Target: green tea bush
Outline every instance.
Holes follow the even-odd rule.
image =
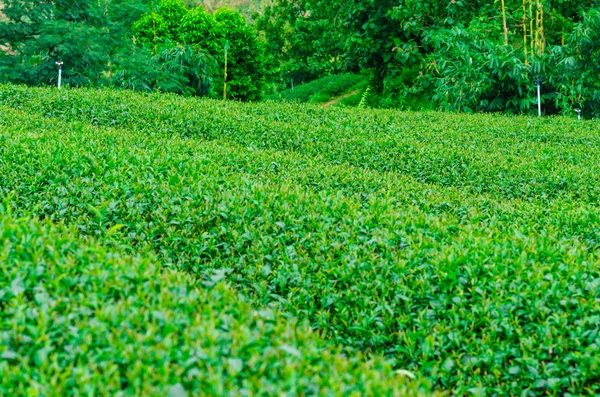
[[[171,270],[160,270],[152,256],[130,256],[109,237],[102,241],[79,240],[77,231],[30,219],[17,219],[4,212],[0,217],[0,388],[2,395],[74,396],[79,395],[161,395],[172,396],[197,395],[342,395],[401,396],[418,394],[417,384],[406,385],[405,378],[394,374],[389,365],[379,360],[366,363],[362,358],[344,358],[314,334],[272,310],[254,310],[216,275],[200,283],[190,276]]]
[[[438,387],[459,395],[598,395],[599,359],[600,274],[597,249],[599,238],[595,149],[598,133],[594,123],[560,119],[540,120],[528,118],[337,109],[327,110],[295,104],[241,104],[105,91],[53,91],[3,87],[0,91],[3,115],[0,121],[0,195],[12,197],[14,211],[70,224],[83,236],[105,239],[107,234],[132,253],[152,251],[163,268],[177,268],[203,280],[224,277],[257,306],[273,306],[291,316],[305,319],[325,336],[345,346],[348,356],[360,350],[386,355],[398,369],[413,371],[431,380]]]
[[[294,104],[231,104],[157,95],[151,95],[142,101],[138,95],[126,92],[74,90],[57,95],[48,90],[2,87],[0,91],[0,103],[70,120],[84,121],[99,125],[123,127],[134,131],[157,132],[214,139],[221,138],[245,146],[291,150],[298,153],[320,157],[333,164],[345,164],[380,172],[392,171],[411,176],[420,182],[463,189],[474,194],[489,193],[496,197],[530,200],[566,197],[597,204],[600,199],[600,186],[597,182],[600,166],[596,160],[596,152],[599,144],[595,121],[582,122],[561,118],[527,118],[481,114],[471,115],[365,110],[358,113],[352,109],[326,111]]]
[[[365,76],[353,74],[344,74],[340,75],[337,75],[335,79],[329,84],[320,91],[319,95],[325,96],[332,97],[342,94],[356,85],[362,82],[366,82]]]

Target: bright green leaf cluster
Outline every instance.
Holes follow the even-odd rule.
[[[129,396],[244,395],[312,395],[393,396],[418,395],[418,384],[406,385],[405,378],[395,375],[389,365],[379,360],[368,362],[361,358],[345,358],[313,333],[273,310],[255,310],[224,283],[201,286],[194,278],[179,272],[160,268],[152,255],[130,256],[109,237],[119,228],[114,226],[106,234],[106,240],[97,241],[78,238],[78,231],[30,219],[15,219],[3,207],[0,216],[0,389],[3,395],[24,396],[125,395]]]

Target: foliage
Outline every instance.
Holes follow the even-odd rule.
[[[585,116],[600,117],[600,83],[598,79],[600,72],[600,49],[597,45],[600,41],[600,10],[591,10],[583,15],[582,21],[575,25],[573,33],[568,37],[570,52],[561,61],[561,69],[564,84],[557,91],[567,97],[571,105],[582,109]]]
[[[227,7],[235,9],[239,11],[248,19],[252,19],[256,14],[261,12],[265,5],[272,0],[186,0],[186,6],[189,8],[196,8],[200,6],[210,12],[213,12],[222,7]]]
[[[328,66],[335,65],[335,73],[347,71],[371,73],[373,93],[372,104],[385,107],[432,108],[473,112],[531,113],[535,111],[536,92],[533,82],[535,77],[544,77],[543,107],[545,114],[572,114],[574,107],[583,107],[586,117],[598,117],[598,89],[592,76],[597,75],[597,56],[594,49],[596,25],[595,19],[600,6],[598,0],[587,0],[573,4],[565,1],[543,0],[538,1],[516,0],[481,2],[418,0],[401,1],[395,0],[374,1],[368,0],[323,2],[319,0],[288,1],[277,0],[257,23],[265,36],[275,66],[271,67],[282,81],[289,80],[289,74],[298,70],[311,79],[313,70],[322,75],[332,73]],[[580,53],[580,42],[588,42],[587,50]],[[328,30],[337,32],[329,36],[321,33]],[[313,59],[319,60],[315,69]],[[293,43],[297,36],[301,43]],[[506,33],[502,22],[506,20]],[[325,38],[315,39],[319,34]]]
[[[600,115],[597,109],[600,99],[597,84],[592,76],[598,75],[594,63],[597,56],[594,44],[596,28],[600,27],[597,21],[598,12],[585,13],[583,21],[574,25],[574,32],[566,36],[566,46],[552,47],[545,55],[524,60],[518,50],[499,41],[494,42],[486,38],[478,28],[441,30],[431,37],[431,44],[434,50],[428,58],[430,73],[418,82],[434,86],[433,100],[439,108],[447,110],[522,113],[537,113],[534,78],[544,76],[542,95],[543,110],[545,114],[561,113],[572,116],[574,108],[583,108],[585,117],[596,117]]]
[[[260,99],[265,80],[265,68],[263,58],[263,49],[252,26],[248,25],[245,19],[238,11],[228,8],[221,8],[214,12],[216,44],[221,44],[214,51],[216,57],[220,60],[220,64],[224,63],[224,48],[226,42],[228,47],[228,88],[231,98],[246,101],[251,101]]]
[[[0,67],[5,81],[25,83],[31,85],[55,85],[57,77],[57,61],[64,62],[63,81],[66,86],[107,85],[143,91],[157,90],[188,95],[209,95],[212,91],[212,77],[216,68],[215,61],[202,52],[197,46],[175,45],[168,34],[175,20],[180,19],[186,10],[181,1],[165,0],[161,3],[161,14],[151,13],[141,17],[146,1],[127,2],[123,1],[89,2],[85,1],[76,3],[60,1],[51,3],[13,0],[6,3],[5,12],[9,21],[0,25],[0,29],[13,54],[0,56]],[[136,19],[140,19],[132,26],[135,32],[143,30],[145,24],[165,34],[164,39],[149,51],[130,41],[130,26]],[[153,42],[153,36],[143,37],[141,41]]]
[[[347,73],[339,75],[331,75],[303,84],[270,95],[266,99],[273,100],[278,100],[304,102],[314,102],[316,103],[325,102],[352,89],[366,80],[364,76]]]
[[[167,24],[167,31],[177,31],[179,25],[182,18],[187,14],[187,10],[185,4],[183,0],[160,0],[158,13],[164,20]]]
[[[174,40],[179,38],[178,30],[182,20],[188,13],[183,0],[160,0],[157,5],[156,9],[152,9],[149,13],[142,15],[141,18],[134,22],[132,26],[132,30],[136,37],[139,41],[153,43],[157,42],[162,42],[166,40]]]
[[[170,28],[171,23],[167,22],[162,15],[152,12],[151,13],[147,13],[141,16],[139,20],[135,21],[132,26],[132,30],[137,40],[141,42],[152,43],[156,43],[164,41],[164,39],[168,39],[172,40],[174,37],[171,29]]]
[[[6,0],[4,4],[3,12],[8,20],[0,22],[0,35],[2,41],[10,50],[10,55],[0,56],[0,73],[3,81],[17,82],[35,85],[55,84],[57,76],[56,60],[64,62],[64,83],[71,86],[102,85],[101,77],[113,57],[118,53],[121,46],[130,39],[129,25],[143,13],[144,5],[143,0],[129,1],[117,0],[100,2],[87,0],[75,2],[62,0],[50,2],[15,0]]]
[[[366,104],[368,99],[368,95],[370,90],[368,87],[363,94],[360,101],[358,105],[357,104],[358,108],[362,109],[366,108]]]
[[[167,92],[181,93],[187,95],[203,96],[210,95],[213,87],[213,79],[211,76],[217,68],[215,61],[196,47],[192,46],[178,46],[168,47],[163,51],[158,60],[165,68],[166,73],[172,76],[181,76],[184,80],[170,87],[164,85],[165,79],[160,80],[163,85],[158,87],[160,91]]]
[[[179,25],[177,32],[177,38],[183,42],[190,43],[203,43],[204,46],[211,46],[209,51],[214,52],[218,49],[222,51],[222,44],[224,43],[217,42],[214,17],[201,7],[197,7],[186,14]]]
[[[0,71],[4,82],[24,83],[30,85],[56,85],[58,71],[56,61],[64,61],[63,82],[66,86],[101,86],[105,85],[149,91],[154,90],[190,95],[214,95],[213,85],[223,86],[223,73],[215,66],[224,64],[223,49],[226,41],[230,42],[229,67],[230,98],[244,100],[256,100],[260,98],[264,82],[263,50],[256,33],[239,12],[223,8],[209,15],[201,7],[189,11],[182,0],[160,0],[155,3],[147,0],[125,1],[121,0],[83,1],[73,4],[65,1],[39,2],[20,0],[8,0],[3,8],[8,20],[0,22],[1,45],[8,50],[0,54]]]
[[[161,0],[157,13],[146,14],[134,24],[134,32],[141,42],[148,44],[162,43],[169,40],[174,39],[181,43],[195,48],[213,58],[220,66],[224,68],[224,48],[228,44],[228,97],[235,99],[247,101],[257,100],[261,98],[265,77],[265,71],[263,57],[263,49],[253,28],[238,11],[228,8],[221,8],[210,15],[202,6],[188,11],[183,8],[183,1],[177,1],[177,12],[172,11],[174,0]],[[210,78],[215,80],[217,86],[222,87],[224,82],[222,69],[219,73],[216,69],[211,71]]]
[[[100,240],[80,239],[76,230],[29,218],[17,219],[9,214],[11,203],[6,201],[0,219],[0,331],[0,387],[5,394],[17,395],[73,396],[78,395],[158,395],[181,396],[187,393],[203,396],[253,394],[310,393],[336,395],[417,395],[417,385],[406,385],[380,359],[367,364],[359,358],[344,358],[315,335],[272,309],[255,310],[215,275],[201,284],[188,275],[157,266],[153,255],[128,255],[113,235],[121,226],[116,225]]]
[[[190,46],[178,45],[168,40],[156,47],[157,55],[152,54],[153,48],[133,45],[113,60],[104,76],[106,84],[114,87],[148,92],[152,91],[167,92],[190,96],[200,96],[209,95],[213,92],[214,84],[212,76],[217,69],[216,61],[196,46]]]
[[[450,30],[437,32],[431,39],[434,50],[429,61],[430,73],[429,78],[434,91],[433,100],[438,107],[446,110],[471,112],[475,111],[525,113],[533,111],[536,100],[532,94],[533,80],[530,69],[516,54],[516,50],[499,42],[492,42],[474,31],[455,28]]]
[[[414,372],[457,395],[593,395],[599,393],[598,317],[600,313],[599,233],[598,132],[593,123],[562,118],[543,119],[497,116],[340,109],[327,110],[295,104],[243,104],[107,91],[79,90],[57,91],[4,87],[0,91],[4,117],[0,171],[0,195],[11,195],[15,213],[68,222],[84,236],[113,239],[133,252],[153,251],[162,267],[180,269],[206,281],[220,273],[257,306],[271,305],[291,316],[305,319],[325,336],[345,346],[348,356],[357,351],[378,352],[394,360],[396,368]]]
[[[291,79],[296,84],[316,79],[326,75],[339,73],[344,70],[343,46],[345,32],[339,12],[342,1],[338,0],[299,0],[279,0],[265,8],[256,22],[257,29],[262,32],[266,44],[267,64],[272,78],[278,83],[288,83]]]

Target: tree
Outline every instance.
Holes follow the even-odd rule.
[[[563,0],[497,0],[493,2],[418,0],[336,0],[325,2],[317,0],[277,0],[272,7],[266,9],[259,23],[268,47],[275,54],[269,59],[280,80],[292,75],[308,78],[344,71],[371,73],[375,97],[379,104],[405,105],[412,98],[417,98],[419,103],[431,104],[442,109],[474,111],[497,111],[526,112],[530,110],[534,75],[545,77],[543,97],[546,113],[570,112],[575,103],[596,104],[597,86],[591,77],[596,73],[597,54],[590,43],[598,43],[591,29],[583,29],[581,24],[595,27],[591,13],[600,6],[599,0],[586,0],[572,4]],[[579,31],[579,44],[574,44],[573,31]]]
[[[584,117],[600,117],[600,69],[600,10],[595,7],[581,14],[581,20],[574,25],[572,31],[566,37],[566,45],[563,51],[555,56],[557,69],[555,85],[557,89],[557,103],[564,112],[571,112],[575,108],[582,109]]]
[[[262,33],[268,55],[267,62],[272,73],[271,78],[286,81],[292,80],[297,82],[308,81],[320,76],[340,72],[346,70],[346,50],[344,4],[342,0],[277,0],[271,5],[265,8],[262,15],[257,19],[257,27]]]
[[[197,7],[191,10],[185,10],[184,14],[174,9],[181,10],[183,6],[183,0],[161,0],[156,11],[144,15],[135,23],[133,29],[137,39],[147,44],[160,45],[167,43],[178,46],[188,46],[198,52],[203,52],[216,61],[219,65],[224,66],[224,48],[227,42],[229,47],[228,55],[229,97],[235,99],[247,101],[260,99],[265,78],[264,50],[259,41],[256,31],[238,11],[228,8],[220,8],[213,14],[209,14],[203,7]],[[222,86],[224,82],[222,73],[213,73],[210,78],[218,85]]]
[[[260,99],[265,80],[264,53],[262,46],[258,40],[256,31],[248,24],[243,16],[238,11],[228,8],[220,8],[214,14],[215,25],[214,30],[213,53],[222,66],[224,62],[224,47],[228,45],[228,85],[231,98],[248,101]]]
[[[139,17],[145,9],[145,1],[141,0],[126,1],[122,0],[84,0],[75,2],[66,0],[5,0],[4,12],[7,20],[0,23],[0,35],[3,39],[3,45],[11,50],[0,58],[0,72],[5,81],[38,85],[55,83],[57,68],[55,62],[60,61],[64,62],[64,83],[73,86],[102,84],[103,74],[109,67],[111,60],[129,39],[131,22]]]

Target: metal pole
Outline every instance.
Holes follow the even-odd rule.
[[[59,61],[55,64],[58,65],[58,89],[61,89],[62,81],[62,68],[63,62]]]
[[[542,114],[541,105],[541,84],[543,80],[541,78],[537,78],[535,81],[537,86],[538,108],[538,116],[542,117],[541,116]]]

